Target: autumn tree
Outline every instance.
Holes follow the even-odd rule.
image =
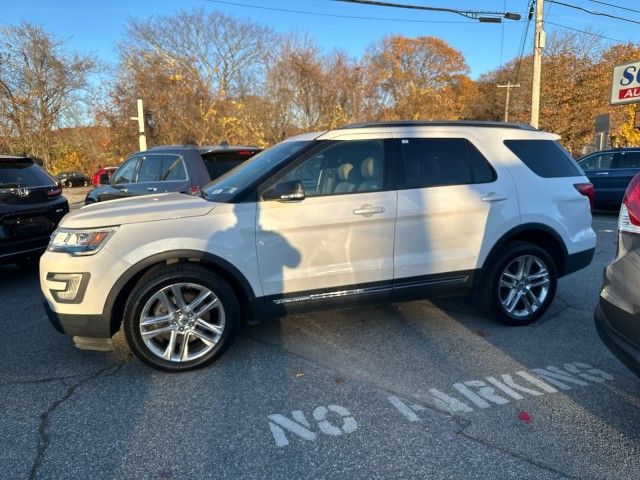
[[[54,129],[61,127],[81,106],[91,75],[96,71],[97,61],[91,56],[66,50],[62,41],[38,25],[27,23],[16,25],[0,25],[0,137],[7,150],[40,158],[46,168],[50,168],[55,139]]]
[[[611,71],[614,65],[640,57],[640,47],[629,44],[624,44],[606,48],[598,37],[589,32],[579,34],[570,32],[550,34],[542,60],[542,83],[540,113],[540,129],[560,134],[563,143],[575,157],[594,147],[594,117],[598,114],[611,114],[612,135],[620,145],[634,143],[633,130],[630,126],[630,107],[610,107]],[[502,120],[505,104],[505,90],[497,88],[497,84],[520,83],[521,87],[512,90],[509,111],[510,121],[528,123],[530,119],[532,64],[532,56],[526,56],[521,59],[516,59],[496,70],[481,76],[477,84],[478,92],[468,105],[468,115],[479,119]]]
[[[462,54],[440,39],[431,36],[412,38],[394,36],[383,39],[369,48],[363,61],[367,70],[367,89],[375,100],[381,117],[388,119],[458,119],[463,113],[463,107],[473,87],[472,83],[468,77],[469,69]]]

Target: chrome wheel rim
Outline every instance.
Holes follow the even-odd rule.
[[[547,266],[541,259],[533,255],[522,255],[511,261],[503,271],[500,277],[498,288],[499,299],[506,313],[515,318],[523,318],[534,314],[544,303],[548,295],[551,282]]]
[[[204,286],[192,283],[176,283],[162,288],[147,301],[142,310],[139,323],[139,329],[144,343],[154,355],[164,360],[179,363],[195,360],[207,354],[216,346],[223,334],[225,325],[225,310],[219,298],[210,290]]]

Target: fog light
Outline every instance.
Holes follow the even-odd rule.
[[[90,275],[89,273],[47,273],[47,280],[50,281],[59,283],[59,288],[49,288],[51,294],[56,301],[60,303],[79,303],[82,301]]]

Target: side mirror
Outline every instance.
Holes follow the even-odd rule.
[[[109,185],[110,183],[109,173],[104,173],[100,175],[99,179],[99,183],[102,185]]]
[[[282,182],[277,184],[275,188],[275,193],[274,197],[278,200],[284,202],[296,201],[300,201],[305,199],[305,193],[304,188],[302,184],[299,180],[294,180]]]

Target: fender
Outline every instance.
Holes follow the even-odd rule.
[[[245,277],[237,268],[227,261],[211,253],[193,250],[172,250],[153,255],[142,260],[133,265],[121,275],[112,287],[107,297],[103,311],[103,316],[111,318],[111,330],[112,334],[118,330],[120,322],[118,310],[123,311],[125,305],[116,305],[119,295],[130,281],[153,265],[172,259],[196,259],[205,264],[213,265],[231,279],[241,290],[242,294],[248,303],[249,311],[245,313],[245,319],[252,323],[256,322],[264,318],[265,311],[263,298],[256,297],[251,285]]]
[[[485,259],[481,268],[482,274],[478,276],[478,280],[482,278],[484,274],[487,265],[490,265],[493,258],[501,252],[507,242],[517,237],[526,240],[526,237],[522,236],[527,232],[542,232],[551,236],[555,241],[556,245],[560,247],[560,251],[556,252],[549,252],[553,257],[553,253],[559,254],[557,269],[559,276],[563,276],[566,271],[566,266],[569,255],[565,244],[560,234],[550,227],[544,224],[538,223],[526,223],[513,228],[504,233],[494,245]]]

